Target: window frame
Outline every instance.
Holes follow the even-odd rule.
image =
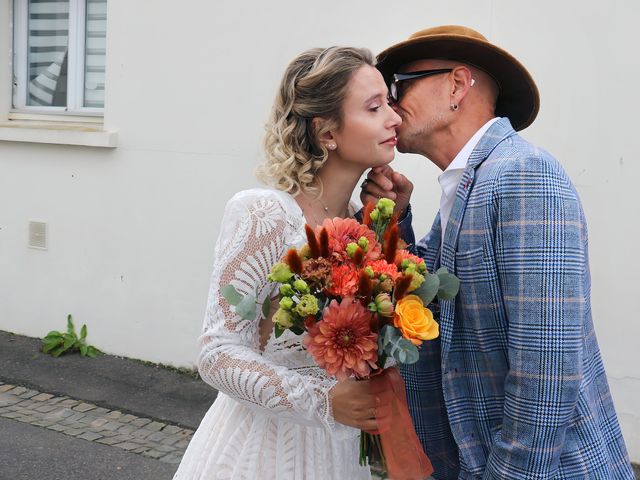
[[[28,12],[29,0],[13,0],[13,47],[12,58],[13,66],[12,105],[11,112],[27,114],[62,115],[96,117],[104,117],[104,108],[84,107],[84,91],[86,47],[86,6],[87,0],[69,0],[69,8],[67,70],[67,107],[53,106],[49,107],[27,105],[28,85]]]

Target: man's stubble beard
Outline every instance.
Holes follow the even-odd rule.
[[[430,140],[435,132],[446,126],[446,120],[444,112],[439,112],[429,119],[427,123],[417,130],[412,132],[399,132],[397,150],[402,153],[413,153],[425,155],[430,148]]]

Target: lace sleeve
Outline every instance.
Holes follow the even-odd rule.
[[[200,339],[201,349],[198,364],[200,375],[205,382],[246,405],[263,412],[285,416],[299,423],[332,427],[333,421],[328,392],[336,381],[303,374],[269,361],[260,353],[259,340],[260,307],[255,319],[244,320],[235,314],[233,309],[220,293],[220,287],[230,283],[242,294],[253,293],[260,302],[271,295],[275,287],[266,278],[272,265],[281,259],[288,247],[286,242],[289,225],[286,207],[274,192],[261,191],[260,194],[241,192],[229,201],[225,210],[221,232],[216,246],[215,259],[204,325],[204,332]]]

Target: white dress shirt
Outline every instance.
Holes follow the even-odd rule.
[[[438,178],[442,191],[440,202],[440,215],[442,234],[442,242],[444,242],[444,235],[455,197],[456,191],[462,177],[471,153],[477,145],[482,137],[494,122],[500,118],[495,117],[483,125],[469,140],[464,146],[445,170]]]

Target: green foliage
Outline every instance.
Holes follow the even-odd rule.
[[[427,274],[423,283],[420,287],[411,293],[416,295],[420,297],[425,305],[430,304],[438,293],[440,288],[440,279],[439,275],[435,274]]]
[[[454,298],[457,294],[459,290],[460,282],[458,278],[454,275],[448,272],[445,266],[437,270],[436,275],[439,277],[440,283],[438,294],[439,299],[445,300],[449,300]]]
[[[299,335],[303,334],[305,331],[303,327],[296,325],[294,325],[288,328],[283,327],[280,325],[276,323],[274,326],[275,334],[275,338],[279,338],[286,330],[291,330],[294,334]]]
[[[235,313],[243,319],[246,320],[255,320],[257,311],[257,301],[254,295],[250,294],[244,295],[237,291],[232,284],[226,284],[221,289],[221,294],[227,301],[231,305],[235,307]],[[261,305],[261,311],[263,318],[267,318],[270,312],[270,299],[268,296]]]
[[[256,317],[256,300],[253,295],[247,294],[235,307],[235,311],[237,315],[246,320],[254,320]]]
[[[81,327],[80,337],[76,333],[71,314],[69,314],[67,320],[67,331],[63,333],[58,331],[51,331],[42,340],[42,351],[51,355],[57,357],[64,353],[79,352],[81,355],[93,358],[102,352],[96,348],[86,344],[87,328],[85,324]]]
[[[269,297],[268,297],[263,301],[262,308],[262,314],[263,318],[268,318],[271,310],[271,302]]]
[[[274,324],[275,338],[279,338],[287,329],[283,327],[278,324]]]
[[[427,274],[423,283],[420,287],[411,293],[419,296],[425,305],[430,304],[437,295],[440,300],[449,300],[454,298],[457,294],[459,290],[460,282],[458,278],[453,274],[449,273],[446,267],[442,267],[433,274]]]
[[[397,362],[405,364],[411,364],[417,362],[419,358],[419,353],[417,347],[408,340],[404,338],[399,330],[389,325],[385,325],[380,331],[379,340],[379,351],[383,351],[388,356],[392,356]]]
[[[229,304],[234,306],[238,305],[241,301],[243,297],[235,288],[232,284],[228,284],[221,287],[221,292],[223,296],[228,302]]]

